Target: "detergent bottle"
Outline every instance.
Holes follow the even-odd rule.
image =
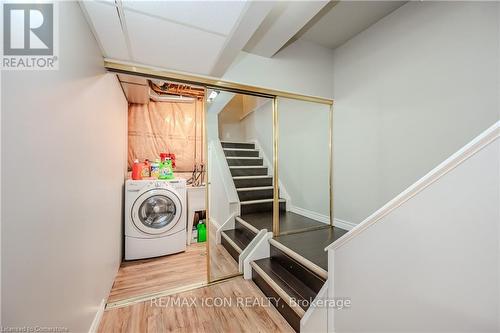
[[[206,226],[204,222],[204,220],[203,220],[199,222],[197,226],[197,242],[201,243],[206,241]]]
[[[173,179],[174,177],[174,171],[172,167],[172,160],[169,158],[166,159],[166,160],[160,163],[160,179]]]
[[[142,175],[143,163],[140,163],[138,159],[135,159],[132,168],[132,179],[135,180],[140,180],[142,179]]]
[[[152,163],[151,164],[151,170],[150,175],[153,179],[157,179],[159,178],[160,170],[160,160],[158,159],[156,159],[156,161]]]
[[[160,172],[159,179],[173,179],[174,177],[172,163],[171,159],[167,158],[162,162],[160,164]]]
[[[146,178],[150,177],[150,165],[151,165],[148,159],[145,159],[144,164],[143,162],[142,174],[142,178]]]

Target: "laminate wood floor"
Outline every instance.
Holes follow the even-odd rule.
[[[215,238],[216,231],[215,227],[211,224],[210,233],[210,259],[211,257],[210,266],[210,277],[212,281],[222,278],[237,274],[239,274],[238,264],[229,253],[223,246],[222,244],[216,244],[216,236]]]
[[[211,333],[266,332],[279,332],[290,333],[294,332],[290,326],[274,307],[268,303],[263,293],[251,282],[238,277],[217,284],[161,298],[132,305],[127,307],[105,310],[98,332],[105,333],[115,332],[124,333],[143,333],[163,332],[190,333],[207,332]],[[215,303],[217,299],[224,300],[224,306],[209,306]],[[178,300],[176,304],[172,304],[173,300]]]
[[[155,292],[168,290],[183,287],[194,284],[207,282],[206,243],[194,243],[188,246],[186,252],[156,258],[123,262],[118,272],[108,299],[108,303]]]

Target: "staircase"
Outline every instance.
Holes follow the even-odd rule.
[[[296,332],[300,332],[300,323],[301,319],[318,293],[325,283],[326,279],[326,275],[321,276],[310,269],[310,263],[299,255],[291,251],[275,240],[271,238],[270,243],[270,257],[251,262],[252,270],[252,279],[268,298]]]
[[[327,276],[327,271],[305,258],[300,254],[279,242],[281,237],[269,240],[270,252],[270,257],[257,260],[251,262],[252,272],[252,279],[263,292],[296,332],[300,332],[300,322],[309,306],[325,283]],[[240,253],[245,249],[258,233],[260,229],[255,226],[259,220],[271,221],[273,212],[273,177],[269,175],[268,167],[264,166],[263,159],[253,143],[221,142],[240,201],[241,215],[236,217],[234,229],[222,231],[221,236],[221,243],[234,259],[238,262]],[[280,214],[286,214],[286,201],[280,198]],[[311,241],[304,233],[304,240]]]
[[[222,231],[221,236],[221,243],[236,261],[238,261],[239,254],[246,248],[260,230],[243,219],[245,214],[259,213],[272,217],[273,211],[273,177],[269,175],[268,167],[264,165],[263,159],[256,148],[254,143],[221,142],[226,158],[238,195],[240,202],[240,211],[241,215],[235,218],[235,229]],[[286,203],[283,199],[280,203],[280,209],[286,210]]]

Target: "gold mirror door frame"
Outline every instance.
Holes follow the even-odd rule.
[[[280,210],[279,171],[280,163],[279,159],[280,139],[280,115],[287,111],[280,110],[279,101],[284,98],[295,99],[301,101],[313,102],[298,98],[281,97],[276,96],[273,101],[273,180],[273,226],[272,231],[274,237],[284,234],[280,227]],[[328,120],[329,124],[328,131],[328,177],[329,199],[328,203],[329,207],[329,225],[334,226],[333,177],[333,121],[334,103],[322,103],[318,101],[313,101],[319,104],[325,104],[329,106],[328,113]]]
[[[242,84],[234,82],[221,80],[217,78],[156,68],[137,64],[129,63],[114,59],[104,59],[104,68],[109,72],[120,74],[125,74],[139,76],[151,79],[158,79],[168,81],[191,84],[203,87],[239,93],[268,97],[273,99],[273,144],[274,150],[273,155],[273,176],[278,177],[278,151],[279,145],[278,130],[278,102],[279,98],[287,98],[318,103],[325,104],[330,106],[330,145],[332,148],[330,151],[330,223],[333,224],[333,188],[332,169],[333,159],[332,155],[333,145],[333,134],[332,130],[333,122],[333,105],[334,101],[332,99],[306,95]],[[210,162],[208,157],[207,122],[205,102],[203,104],[203,128],[205,141],[206,159],[205,164],[206,204],[206,208],[207,226],[210,218],[209,201],[209,196],[210,182],[209,175]],[[210,252],[208,240],[210,236],[210,232],[207,227],[207,279],[208,283],[213,283],[226,278],[214,280],[210,279]],[[279,214],[279,202],[277,181],[275,181],[273,192],[273,207],[278,206],[278,210],[274,209]],[[273,234],[279,235],[279,216],[273,212]]]
[[[272,112],[273,118],[273,226],[272,228],[273,236],[279,236],[280,232],[279,202],[279,167],[279,159],[278,155],[279,147],[279,130],[278,97],[273,98],[273,108]]]

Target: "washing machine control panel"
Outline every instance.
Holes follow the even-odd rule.
[[[177,189],[181,189],[186,187],[186,181],[183,179],[176,179],[172,180],[128,180],[126,183],[126,190],[130,192],[137,192],[141,190],[146,188],[153,189],[167,189],[170,187]]]

